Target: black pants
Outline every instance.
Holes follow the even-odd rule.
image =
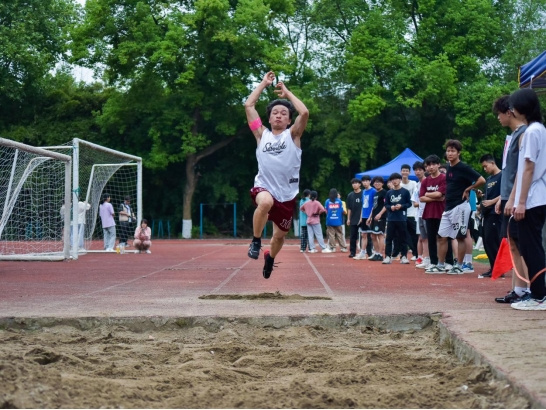
[[[349,248],[350,250],[350,255],[356,255],[357,246],[357,242],[359,239],[358,225],[350,225],[350,240],[349,238],[350,244]]]
[[[533,298],[542,299],[546,294],[545,272],[542,272],[539,277],[535,278],[540,271],[545,268],[545,252],[542,243],[542,231],[546,217],[546,205],[544,205],[526,210],[524,219],[516,222],[518,233],[518,246],[520,253],[528,267],[529,278],[532,282],[530,287]]]
[[[438,233],[440,225],[441,219],[425,219],[428,239],[429,256],[431,261],[431,264],[436,265],[438,264],[438,249],[437,245]],[[453,256],[453,252],[451,242],[451,238],[447,238],[448,244],[448,249],[446,254],[446,258],[445,262],[451,264],[454,262]],[[458,261],[461,263],[463,261]]]
[[[492,211],[484,216],[482,222],[482,237],[484,248],[489,260],[491,269],[493,269],[498,251],[501,243],[502,235],[501,231],[502,219],[502,215],[497,214],[493,211]]]
[[[392,255],[393,247],[393,240],[397,243],[400,248],[402,257],[407,256],[407,239],[408,237],[406,221],[387,221],[386,238],[386,246],[385,255],[389,257],[394,256]]]
[[[127,242],[131,229],[131,223],[129,222],[120,222],[120,243],[124,243],[127,244]]]

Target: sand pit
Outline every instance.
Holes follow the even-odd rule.
[[[318,324],[279,327],[259,325],[238,319],[224,320],[210,327],[180,320],[175,327],[160,326],[136,331],[128,320],[115,323],[94,325],[86,328],[60,323],[46,326],[4,326],[0,334],[0,408],[106,407],[111,408],[526,408],[530,403],[503,381],[496,380],[487,368],[462,363],[438,342],[438,329],[432,325],[420,330],[393,331],[370,326],[325,327]]]

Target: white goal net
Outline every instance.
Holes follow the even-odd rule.
[[[66,206],[70,206],[71,170],[71,156],[61,154],[0,138],[0,206],[2,210],[0,221],[0,260],[63,260],[69,257],[69,231],[70,211]]]
[[[78,215],[71,222],[73,235],[71,235],[71,254],[73,258],[78,258],[78,252],[104,251],[102,224],[99,214],[99,208],[103,195],[108,194],[115,212],[116,232],[119,239],[122,232],[119,220],[119,213],[120,207],[126,197],[130,198],[131,211],[135,214],[135,219],[130,225],[128,234],[131,239],[136,225],[142,218],[142,158],[78,139],[74,139],[71,143],[62,146],[48,147],[46,149],[66,153],[72,156],[73,163],[72,215]]]

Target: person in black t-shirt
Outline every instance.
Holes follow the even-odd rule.
[[[486,181],[485,188],[485,193],[481,203],[480,208],[482,219],[483,244],[490,263],[490,270],[479,277],[490,277],[500,245],[502,237],[501,229],[502,223],[502,215],[495,213],[495,206],[500,200],[500,188],[502,175],[502,171],[496,165],[494,157],[490,154],[486,154],[480,158],[480,162],[484,170],[489,176]]]
[[[386,229],[386,217],[385,200],[386,192],[383,188],[384,180],[382,176],[377,176],[372,179],[372,183],[377,192],[374,196],[374,204],[371,215],[368,220],[367,224],[371,226],[372,230],[372,238],[374,251],[374,255],[368,260],[373,261],[383,261],[384,247],[384,240]]]
[[[458,261],[463,262],[466,252],[466,245],[465,241],[471,209],[468,201],[470,190],[482,185],[485,183],[485,179],[476,171],[460,160],[460,155],[462,148],[462,144],[457,140],[449,140],[446,144],[446,156],[449,162],[446,174],[446,209],[442,216],[438,233],[438,257],[439,261],[438,265],[439,269],[444,262],[448,247],[448,238],[456,238],[458,243]],[[455,263],[452,268],[446,273],[451,274],[460,274],[464,273],[463,269]]]

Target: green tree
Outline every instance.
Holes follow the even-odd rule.
[[[273,23],[278,16],[291,12],[292,4],[287,0],[274,1],[267,4],[260,0],[228,1],[224,0],[169,1],[145,0],[87,0],[85,20],[73,31],[73,62],[96,69],[108,84],[116,89],[97,119],[103,131],[124,139],[137,147],[150,167],[163,169],[170,164],[184,164],[185,181],[183,205],[183,220],[187,223],[186,237],[191,229],[192,201],[199,178],[196,168],[202,159],[225,147],[239,136],[248,133],[242,104],[249,91],[249,86],[256,77],[268,69],[283,69],[286,49],[283,45],[280,32]]]
[[[68,38],[68,29],[75,20],[77,9],[72,0],[5,0],[0,3],[0,130],[10,136],[9,127],[14,124],[19,125],[32,122],[44,94],[44,90],[48,88],[49,73],[54,69],[57,63],[63,60]]]

